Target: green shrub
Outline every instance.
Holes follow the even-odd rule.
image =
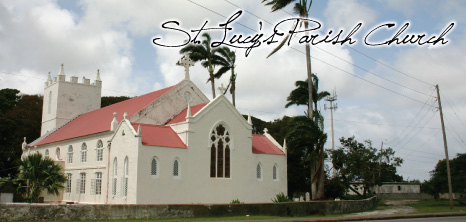
[[[282,192],[278,194],[277,193],[276,198],[275,198],[271,200],[275,203],[288,202],[292,202],[292,200],[286,195]]]
[[[232,204],[241,204],[243,203],[238,200],[240,199],[237,199],[233,200],[229,203]]]

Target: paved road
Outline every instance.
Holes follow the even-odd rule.
[[[391,222],[465,222],[466,220],[466,216],[452,216],[450,217],[441,217],[421,218],[410,218],[396,219],[384,220],[382,221]],[[371,222],[379,222],[382,220],[362,220],[360,221]]]

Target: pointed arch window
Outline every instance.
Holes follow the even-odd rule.
[[[173,167],[173,177],[175,178],[179,178],[180,176],[180,168],[179,161],[177,158],[174,160]]]
[[[277,164],[274,164],[273,169],[273,173],[272,177],[273,175],[273,180],[276,181],[278,181],[278,168]]]
[[[100,139],[97,143],[96,156],[96,160],[99,161],[103,161],[103,143]]]
[[[87,147],[86,143],[83,143],[81,149],[81,162],[87,162]]]
[[[222,125],[224,124],[219,124],[213,129],[210,135],[210,143],[211,143],[210,147],[211,151],[210,158],[210,178],[230,178],[230,159],[231,137],[229,131]]]
[[[48,158],[49,156],[49,150],[47,148],[45,151],[45,157]]]
[[[256,167],[256,176],[257,180],[262,180],[262,166],[259,162]]]
[[[117,190],[117,172],[118,172],[117,168],[118,164],[117,162],[117,158],[115,156],[113,163],[113,169],[112,186],[112,196],[116,196]]]
[[[158,162],[156,157],[153,157],[151,163],[151,176],[157,176],[158,174],[158,165],[157,167]]]
[[[68,156],[67,160],[68,158],[68,163],[72,163],[73,161],[73,148],[71,144],[68,148],[68,154],[67,152]]]
[[[122,189],[121,187],[122,192],[122,196],[127,197],[128,191],[128,184],[129,166],[129,161],[127,156],[124,161],[124,171],[122,179]]]

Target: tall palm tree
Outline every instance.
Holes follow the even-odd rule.
[[[308,128],[312,135],[305,135],[309,138],[308,140],[313,142],[312,153],[309,155],[311,175],[311,190],[313,199],[318,199],[323,198],[324,192],[325,177],[324,164],[324,145],[327,139],[327,136],[324,131],[323,117],[317,107],[317,103],[321,100],[330,95],[330,93],[326,91],[318,91],[319,80],[316,75],[312,74],[313,80],[312,86],[313,94],[312,102],[315,108],[314,113],[314,118],[309,118],[310,122],[316,126],[311,130]],[[309,81],[296,81],[295,84],[297,88],[293,89],[287,99],[288,103],[284,106],[287,108],[292,105],[308,105],[309,101],[308,85]]]
[[[48,194],[53,194],[58,196],[60,190],[62,190],[67,179],[63,173],[61,166],[55,163],[54,161],[47,157],[43,158],[43,156],[39,153],[35,153],[26,157],[20,161],[19,172],[18,176],[12,181],[18,185],[18,188],[21,193],[25,194],[26,199],[32,202],[38,202],[40,194],[42,190],[46,189]]]
[[[237,74],[235,73],[236,59],[236,55],[235,51],[231,51],[228,46],[216,49],[222,58],[218,61],[217,60],[215,65],[221,65],[221,67],[217,72],[215,75],[215,78],[219,78],[230,69],[231,72],[229,84],[227,87],[227,90],[229,86],[230,92],[232,95],[232,102],[234,107],[235,105],[235,98],[236,82],[236,78]]]
[[[309,10],[312,4],[312,0],[272,0],[268,1],[266,0],[262,0],[262,2],[266,2],[265,5],[270,6],[273,13],[274,12],[284,8],[290,4],[294,2],[295,3],[294,8],[294,12],[304,19],[304,21],[300,21],[300,26],[304,24],[305,30],[308,30],[308,21],[307,21]],[[306,55],[307,75],[310,80],[308,84],[308,88],[312,89],[312,75],[310,55],[310,47],[309,43],[306,43],[305,46]],[[308,107],[309,112],[308,114],[311,119],[313,118],[313,112],[312,103],[310,99],[313,98],[313,90],[308,90],[309,96],[308,95],[309,100]],[[285,44],[289,37],[289,33],[283,40],[268,56],[269,57],[281,48]],[[308,31],[305,31],[305,34],[308,35]]]
[[[211,37],[207,32],[201,35],[205,39],[199,44],[190,44],[184,47],[180,50],[180,54],[189,54],[189,57],[195,62],[200,61],[204,61],[200,64],[207,69],[209,73],[209,79],[208,79],[211,83],[213,98],[217,97],[216,96],[215,91],[215,85],[214,80],[215,82],[214,71],[215,61],[219,60],[220,56],[216,55],[216,51],[211,49]]]

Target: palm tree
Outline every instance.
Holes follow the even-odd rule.
[[[311,175],[311,190],[313,199],[318,199],[323,198],[324,192],[325,177],[324,164],[324,145],[327,139],[327,136],[324,131],[323,117],[317,107],[317,103],[321,100],[330,95],[330,93],[326,91],[318,92],[319,79],[316,75],[312,74],[313,79],[312,88],[314,92],[311,94],[313,95],[312,102],[315,108],[314,113],[314,118],[309,118],[309,125],[316,126],[313,128],[308,128],[307,134],[311,133],[312,135],[303,136],[313,143],[313,146],[309,155]],[[309,108],[308,87],[308,80],[304,81],[296,81],[295,84],[297,88],[294,89],[287,98],[288,103],[284,106],[287,108],[292,105],[307,105]],[[300,133],[305,132],[298,122],[295,122],[301,129]],[[304,146],[303,149],[309,149]],[[301,122],[306,122],[301,119]]]
[[[215,65],[221,65],[221,67],[217,72],[215,75],[215,78],[219,78],[225,73],[229,70],[231,70],[229,85],[227,86],[227,90],[229,86],[230,92],[232,95],[232,102],[234,107],[235,105],[235,100],[236,80],[236,76],[235,69],[236,55],[235,51],[231,51],[228,47],[222,47],[215,50],[220,54],[221,58],[218,62],[217,60]]]
[[[209,73],[209,79],[208,79],[211,83],[213,98],[217,97],[215,93],[214,72],[214,66],[216,61],[220,59],[220,56],[216,55],[216,51],[211,49],[211,37],[208,33],[201,34],[205,38],[200,45],[196,44],[190,44],[184,47],[180,50],[180,54],[184,54],[187,53],[191,59],[195,62],[200,61],[204,61],[200,64],[207,69]]]
[[[295,2],[294,8],[294,12],[304,19],[304,21],[300,21],[300,27],[303,23],[305,30],[308,30],[308,23],[307,18],[309,17],[308,13],[310,8],[312,4],[312,0],[273,0],[265,2],[268,0],[261,0],[266,3],[264,4],[271,7],[272,12],[282,9],[289,5],[290,3]],[[307,74],[309,80],[308,84],[308,88],[312,89],[312,72],[311,68],[310,51],[310,46],[307,42],[305,45],[306,56]],[[313,118],[313,112],[312,103],[310,99],[313,98],[313,90],[308,90],[309,96],[308,95],[309,100],[308,107],[309,112],[308,114],[311,119]],[[281,48],[285,44],[289,37],[289,33],[279,45],[279,46],[272,51],[268,56],[269,57]],[[305,31],[305,34],[308,35],[308,31]]]
[[[46,189],[48,194],[53,194],[58,196],[60,190],[62,190],[67,179],[63,173],[61,166],[55,163],[54,161],[47,157],[45,158],[39,153],[35,153],[26,157],[20,161],[19,172],[18,176],[14,179],[14,183],[18,185],[18,189],[20,192],[25,194],[26,199],[32,202],[38,202],[39,196],[42,190]]]

